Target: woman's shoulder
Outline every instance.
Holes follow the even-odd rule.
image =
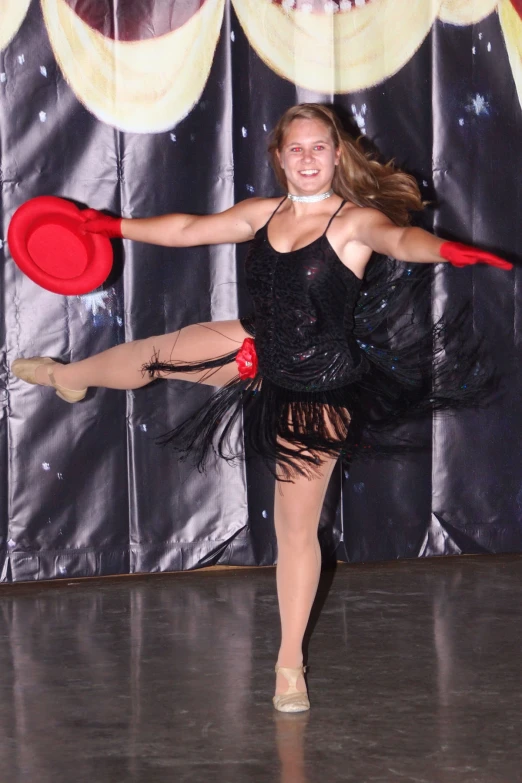
[[[267,198],[259,197],[253,197],[244,200],[236,204],[236,209],[240,210],[247,218],[255,233],[256,231],[267,223],[273,213],[282,201],[282,197]]]

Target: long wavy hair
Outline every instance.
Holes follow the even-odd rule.
[[[321,121],[328,129],[336,149],[340,150],[340,158],[335,170],[332,185],[335,193],[360,207],[370,207],[380,210],[399,226],[409,225],[411,212],[422,210],[424,206],[416,180],[411,176],[395,168],[392,162],[384,165],[363,150],[359,140],[353,141],[345,130],[336,114],[328,107],[321,104],[305,103],[290,108],[283,114],[272,133],[269,148],[269,153],[276,176],[283,188],[287,190],[287,180],[276,153],[281,150],[287,130],[291,122],[297,119],[312,119]]]

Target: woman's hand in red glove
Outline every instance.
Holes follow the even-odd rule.
[[[94,209],[86,209],[81,213],[85,220],[81,227],[84,232],[98,234],[110,238],[123,238],[122,227],[122,218],[115,218],[107,215]]]
[[[502,259],[489,252],[480,250],[471,246],[456,242],[446,241],[441,245],[439,250],[440,256],[456,267],[462,267],[479,263],[483,263],[497,267],[501,269],[508,270],[513,269],[513,264]]]

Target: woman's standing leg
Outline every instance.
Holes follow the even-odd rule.
[[[302,643],[319,581],[321,566],[321,555],[318,537],[318,525],[321,511],[330,477],[337,460],[333,458],[325,458],[321,467],[314,478],[299,477],[293,482],[276,482],[274,517],[278,548],[278,557],[276,575],[281,627],[281,644],[277,662],[280,667],[297,668],[302,665]],[[287,692],[288,682],[283,675],[277,675],[276,694]],[[306,690],[304,680],[301,676],[297,683],[298,690]]]

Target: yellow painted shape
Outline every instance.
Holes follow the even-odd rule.
[[[140,133],[159,132],[171,128],[187,115],[200,97],[209,75],[222,22],[225,0],[207,0],[185,25],[167,34],[142,41],[114,41],[91,28],[74,12],[64,0],[41,0],[44,17],[53,51],[64,76],[80,101],[99,119],[121,130]]]

